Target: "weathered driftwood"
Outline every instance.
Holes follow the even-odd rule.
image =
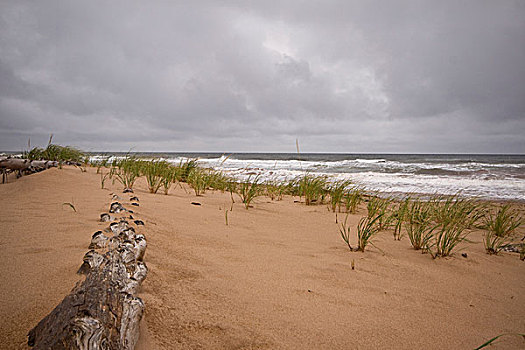
[[[133,349],[139,337],[138,327],[143,311],[144,305],[141,299],[134,296],[141,281],[136,279],[145,277],[145,266],[138,267],[129,260],[129,252],[126,256],[117,250],[110,250],[101,259],[98,266],[90,269],[85,280],[77,285],[65,299],[28,334],[28,344],[36,349]]]
[[[139,337],[139,324],[143,313],[144,305],[141,299],[135,296],[147,273],[147,268],[143,260],[146,248],[146,241],[143,234],[137,234],[125,219],[111,223],[108,229],[94,233],[88,250],[77,273],[86,275],[85,280],[78,283],[56,308],[28,333],[28,344],[36,349],[133,349]]]
[[[0,159],[0,167],[5,168],[11,170],[24,170],[29,169],[32,171],[37,171],[47,169],[51,167],[55,167],[58,166],[58,162],[54,161],[36,160],[31,161],[27,159],[11,158],[7,158],[3,157],[5,158]]]
[[[114,220],[115,218],[107,213],[104,213],[100,215],[100,221],[103,222],[110,222]]]
[[[31,161],[27,159],[12,158],[6,157],[0,157],[0,169],[2,173],[2,183],[5,183],[7,180],[7,176],[8,172],[17,171],[17,177],[22,176],[22,173],[32,173],[41,171],[49,168],[58,166],[58,162],[54,161],[43,161],[35,160]]]
[[[113,202],[110,206],[109,212],[112,213],[119,213],[127,210],[122,206],[122,204],[118,202]]]
[[[28,169],[31,165],[31,161],[27,159],[9,158],[0,161],[0,167],[2,167],[11,170],[23,170]]]

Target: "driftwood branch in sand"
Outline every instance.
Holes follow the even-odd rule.
[[[22,172],[27,173],[33,173],[41,171],[49,168],[58,166],[58,162],[54,161],[35,160],[31,161],[27,159],[12,158],[6,157],[0,157],[0,169],[2,173],[2,183],[5,183],[7,180],[7,176],[8,172],[17,171],[17,177],[22,176]]]
[[[139,324],[143,314],[144,302],[136,296],[139,288],[147,273],[147,268],[143,260],[146,248],[146,241],[144,235],[136,233],[126,220],[122,219],[113,223],[104,231],[98,231],[93,235],[89,250],[85,255],[78,273],[87,275],[85,280],[78,283],[56,308],[44,318],[28,333],[28,344],[36,349],[134,349],[139,337]]]

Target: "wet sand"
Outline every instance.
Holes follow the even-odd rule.
[[[459,252],[448,258],[432,260],[430,256],[413,250],[407,237],[394,242],[391,231],[381,232],[366,253],[350,252],[341,238],[333,215],[324,205],[306,206],[287,196],[281,201],[272,201],[265,197],[255,198],[253,209],[245,210],[237,197],[226,226],[224,208],[230,209],[230,194],[209,191],[197,198],[191,189],[173,186],[169,196],[147,194],[145,182],[141,179],[137,182],[135,193],[140,199],[140,207],[134,209],[145,222],[148,247],[145,258],[149,271],[140,295],[147,304],[139,348],[144,349],[415,349],[453,349],[474,348],[492,337],[502,333],[525,333],[525,265],[517,254],[509,253],[493,256],[485,254],[482,243],[482,232],[475,230],[461,247],[469,256],[464,259]],[[113,191],[120,192],[123,187],[106,180],[106,189],[101,189],[99,177],[91,167],[86,174],[75,168],[65,167],[27,176],[0,187],[0,256],[1,268],[0,344],[7,349],[25,349],[26,333],[58,304],[80,278],[75,273],[87,248],[92,233],[106,225],[98,222],[99,214],[106,211]],[[493,349],[525,348],[525,340],[517,336],[508,336],[498,341]],[[352,229],[367,210],[363,209],[349,218]],[[73,203],[77,212],[68,207],[65,202]],[[356,270],[351,269],[352,259]]]

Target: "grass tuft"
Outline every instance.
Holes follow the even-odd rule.
[[[432,221],[432,207],[427,202],[423,202],[419,200],[415,200],[411,202],[406,202],[406,210],[404,214],[406,220],[405,225],[405,229],[412,245],[415,250],[427,249],[433,236],[433,232],[437,226]]]
[[[484,244],[487,254],[498,254],[501,250],[503,246],[511,242],[514,236],[516,229],[522,224],[523,220],[515,210],[512,210],[508,204],[501,207],[495,214],[491,213],[484,218],[484,227],[487,231],[484,238]]]
[[[238,186],[238,194],[244,204],[246,209],[248,209],[253,199],[262,194],[261,188],[261,184],[259,182],[259,176],[257,175],[252,181],[250,175],[247,180],[242,182]]]

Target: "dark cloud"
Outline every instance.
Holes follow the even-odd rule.
[[[28,136],[36,143],[44,143],[52,132],[56,142],[76,145],[88,150],[227,151],[295,151],[295,139],[299,138],[304,152],[525,152],[525,4],[515,1],[401,1],[397,2],[353,1],[288,1],[279,5],[265,1],[216,2],[44,1],[34,2],[4,1],[0,6],[0,149],[18,150],[26,146]]]

